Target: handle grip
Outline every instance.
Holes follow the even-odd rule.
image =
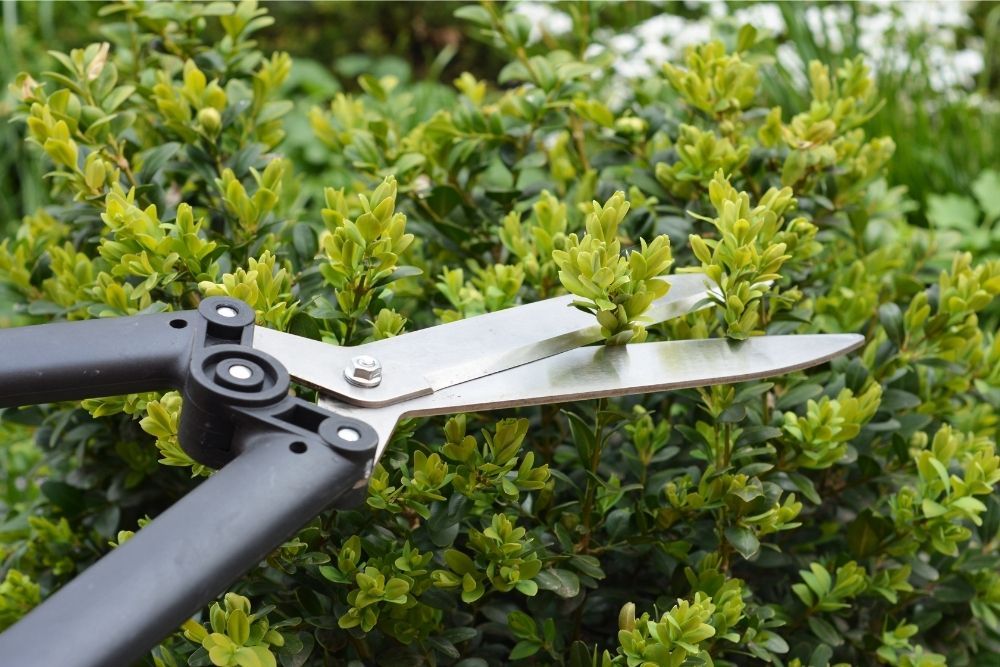
[[[321,442],[305,441],[293,434],[268,431],[244,435],[244,451],[123,544],[82,573],[0,636],[0,664],[24,667],[118,667],[135,663],[148,651],[318,513],[358,485],[365,483],[374,450],[374,439],[368,451],[340,451]]]
[[[231,441],[235,425],[228,407],[275,405],[287,395],[289,378],[279,361],[251,348],[255,313],[248,304],[224,296],[202,299],[197,310],[71,322],[61,322],[0,330],[0,408],[14,406],[169,389],[180,389],[184,399],[179,441],[187,453],[200,463],[219,468],[235,455]],[[252,375],[244,382],[226,372],[235,363]]]
[[[178,387],[185,371],[198,318],[196,313],[181,312],[70,322],[62,322],[0,330],[0,407],[78,399]]]
[[[180,388],[184,399],[178,433],[182,447],[198,461],[221,469],[122,545],[97,562],[0,636],[0,664],[27,667],[116,667],[134,662],[323,509],[367,483],[379,437],[369,424],[321,409],[288,394],[289,375],[278,360],[252,348],[254,312],[249,305],[223,296],[203,300],[196,311],[45,325],[0,331],[0,407],[168,388]]]

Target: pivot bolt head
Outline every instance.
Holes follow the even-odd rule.
[[[228,373],[233,377],[240,380],[246,380],[252,377],[253,372],[252,369],[247,366],[240,364],[234,364],[229,367]]]
[[[368,355],[362,355],[352,358],[351,363],[345,368],[344,373],[346,379],[350,384],[361,387],[368,388],[374,387],[380,384],[382,377],[382,368],[380,362],[376,359]]]

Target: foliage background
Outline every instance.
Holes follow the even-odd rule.
[[[988,664],[1000,649],[996,440],[998,255],[998,7],[988,2],[962,5],[875,45],[899,44],[908,64],[876,65],[870,94],[857,76],[835,93],[849,107],[829,137],[822,116],[791,123],[817,97],[804,63],[874,55],[864,27],[884,10],[904,25],[905,6],[771,4],[700,5],[676,2],[503,7],[553,29],[536,37],[516,34],[524,22],[498,23],[450,3],[266,4],[276,21],[252,35],[263,54],[287,50],[295,63],[267,98],[293,102],[279,114],[286,137],[275,144],[261,127],[242,134],[224,117],[234,175],[182,176],[178,166],[147,174],[159,187],[178,183],[199,217],[211,213],[180,277],[157,276],[148,298],[133,289],[124,304],[52,260],[69,240],[77,272],[108,270],[137,248],[129,226],[183,219],[174,201],[146,220],[124,195],[75,198],[71,179],[52,195],[52,161],[30,142],[23,118],[0,127],[0,226],[10,248],[31,247],[28,278],[0,263],[0,325],[188,306],[196,294],[234,293],[255,299],[264,323],[348,344],[542,297],[560,289],[550,250],[567,248],[564,232],[583,234],[588,203],[624,191],[633,209],[614,231],[627,242],[669,234],[678,266],[718,267],[737,301],[653,333],[652,337],[734,336],[753,331],[863,331],[870,339],[864,353],[816,372],[725,390],[543,410],[410,425],[376,478],[365,510],[321,517],[150,659],[162,664],[338,664],[348,661],[477,665],[521,659],[543,664],[757,664]],[[148,396],[2,414],[3,566],[0,618],[6,624],[190,487],[188,462],[175,443],[176,399]],[[2,45],[3,121],[23,113],[16,73],[59,69],[47,49],[65,52],[105,39],[123,44],[120,15],[101,16],[102,4],[4,3]],[[380,218],[380,242],[424,273],[344,301],[360,276],[345,269],[336,233],[359,214],[358,192],[393,202],[415,239],[407,241],[395,216]],[[744,21],[760,29],[735,62],[715,55],[715,66],[747,77],[746,62],[760,69],[760,80],[739,104],[699,111],[700,95],[683,94],[683,55],[662,29],[737,49]],[[755,206],[769,186],[792,185],[797,201],[742,212],[755,222],[755,251],[787,248],[780,285],[762,299],[738,254],[688,241],[688,233],[714,244],[736,225],[721,209],[744,189]],[[141,165],[167,140],[194,143],[145,92],[133,100],[157,128],[129,141],[128,153]],[[557,47],[618,77],[545,85],[542,60]],[[653,41],[667,46],[649,55],[682,67],[675,74],[625,72],[615,50]],[[944,40],[944,54],[979,53],[978,69],[943,86],[935,78],[954,64],[931,60],[927,31]],[[209,15],[188,49],[217,48],[224,28]],[[232,57],[225,76],[248,82],[261,63]],[[540,87],[548,94],[545,114],[518,105]],[[241,169],[234,157],[257,140],[288,161],[249,151]],[[615,80],[629,81],[623,107],[586,104],[622,94]],[[768,113],[777,105],[791,134],[778,139]],[[135,287],[141,282],[125,268],[110,282]],[[437,109],[468,108],[468,116],[435,117]],[[340,91],[361,106],[329,107]],[[698,147],[689,161],[677,158],[684,140]],[[539,243],[537,229],[557,232],[555,244]],[[714,174],[734,172],[732,192]],[[490,562],[508,573],[482,579]],[[165,90],[184,91],[178,70]],[[356,139],[365,129],[377,140],[373,148]],[[796,178],[794,159],[813,160]],[[493,435],[469,445],[481,426]]]

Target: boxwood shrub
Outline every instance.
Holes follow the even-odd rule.
[[[206,295],[238,296],[256,308],[258,324],[347,347],[572,291],[602,326],[607,343],[816,332],[862,332],[864,349],[816,369],[735,385],[495,413],[412,420],[399,426],[359,508],[320,515],[148,656],[156,667],[352,665],[752,665],[995,665],[1000,646],[1000,462],[995,443],[1000,401],[1000,338],[997,333],[1000,261],[942,253],[929,231],[907,225],[908,195],[883,177],[900,137],[869,136],[863,128],[880,109],[880,96],[862,59],[808,64],[807,107],[772,107],[762,92],[773,46],[750,26],[725,30],[650,77],[625,82],[613,74],[610,52],[590,47],[598,30],[593,6],[572,7],[573,29],[557,40],[505,5],[473,5],[456,10],[470,37],[487,42],[506,64],[494,82],[467,73],[445,83],[363,74],[347,92],[316,94],[286,53],[261,53],[253,35],[272,23],[264,8],[244,2],[115,4],[103,7],[104,34],[87,47],[52,55],[52,71],[23,73],[14,84],[28,139],[47,160],[51,204],[30,214],[0,246],[0,279],[20,304],[19,325],[193,308]],[[12,623],[212,472],[189,459],[177,443],[177,393],[111,397],[3,412],[0,422],[0,626]],[[713,307],[661,325],[642,321],[642,312],[679,271],[699,271],[716,291]]]

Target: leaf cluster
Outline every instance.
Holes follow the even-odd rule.
[[[453,82],[415,81],[385,71],[362,73],[353,93],[323,87],[318,99],[291,85],[316,69],[261,50],[254,37],[272,20],[254,1],[234,3],[116,3],[103,8],[107,40],[54,57],[57,71],[25,74],[15,82],[19,121],[47,169],[51,204],[31,213],[0,246],[0,282],[20,300],[19,318],[34,323],[190,309],[207,295],[234,295],[255,307],[258,324],[339,345],[353,345],[570,292],[612,345],[657,340],[854,331],[867,339],[860,352],[814,369],[760,381],[563,406],[405,421],[372,474],[364,504],[316,517],[144,661],[157,667],[357,664],[536,665],[986,665],[1000,650],[1000,460],[995,446],[1000,402],[999,262],[905,220],[910,196],[884,178],[896,142],[865,131],[881,98],[862,58],[808,65],[809,92],[800,105],[770,107],[761,94],[773,71],[772,45],[752,28],[720,33],[647,80],[624,83],[612,74],[608,53],[586,48],[600,39],[599,15],[587,6],[573,8],[571,33],[534,42],[532,24],[512,7],[489,2],[457,10],[469,37],[487,42],[507,64],[494,82],[466,73]],[[181,397],[172,393],[102,398],[0,413],[0,623],[10,624],[109,548],[123,541],[210,471],[193,464],[176,441]],[[701,274],[712,295],[704,308],[661,325],[642,320],[679,268]],[[982,187],[974,193],[987,216],[994,210]]]

